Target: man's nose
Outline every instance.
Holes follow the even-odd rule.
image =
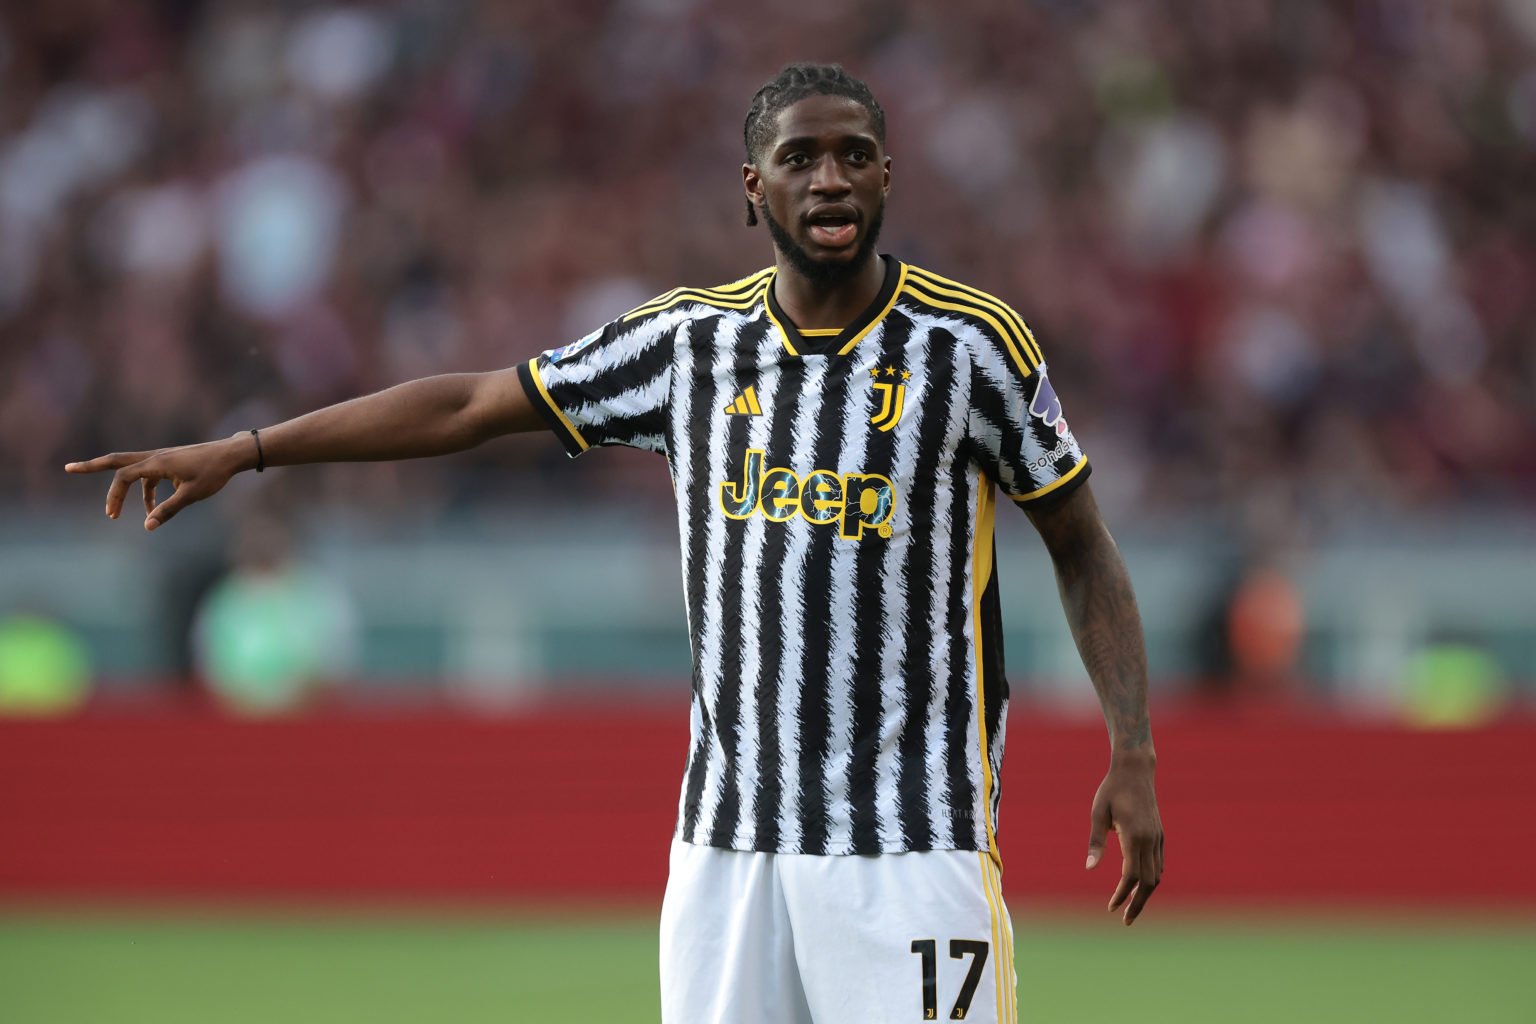
[[[829,154],[820,159],[815,166],[811,183],[811,190],[819,195],[841,195],[851,191],[851,184],[840,162],[835,155]]]

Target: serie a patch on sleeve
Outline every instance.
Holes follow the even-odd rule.
[[[556,363],[575,356],[601,338],[606,328],[600,328],[577,340],[549,351],[543,354],[550,363]]]

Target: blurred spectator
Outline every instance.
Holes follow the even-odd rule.
[[[1343,2],[1066,0],[1028,4],[833,1],[761,12],[705,0],[543,3],[203,4],[103,5],[65,1],[0,12],[0,460],[17,467],[21,501],[43,503],[66,493],[59,463],[85,453],[193,441],[427,373],[501,367],[567,340],[668,286],[725,281],[767,262],[766,237],[740,226],[740,126],[751,93],[787,59],[839,59],[869,79],[889,111],[895,179],[889,250],[1001,293],[1035,324],[1088,450],[1104,464],[1103,497],[1146,517],[1204,515],[1243,535],[1268,529],[1252,517],[1284,517],[1302,528],[1471,503],[1530,506],[1536,476],[1536,18],[1525,0],[1347,0]],[[412,506],[421,516],[526,490],[527,477],[557,463],[552,447],[509,444],[454,461],[325,470],[316,499]],[[562,469],[589,487],[670,500],[664,471],[612,458]]]
[[[90,658],[82,640],[67,626],[44,615],[20,611],[0,621],[0,715],[19,716],[48,716],[66,714],[79,708],[88,696],[91,674]]]
[[[1509,697],[1509,686],[1498,660],[1479,645],[1466,639],[1448,636],[1435,639],[1415,655],[1408,667],[1404,711],[1408,721],[1421,728],[1438,729],[1474,728],[1492,722],[1506,707]]]
[[[198,613],[195,628],[195,654],[200,676],[218,700],[228,709],[240,714],[265,715],[297,710],[314,703],[328,685],[343,677],[351,665],[356,643],[355,615],[346,592],[295,560],[287,531],[275,520],[262,517],[246,522],[235,544],[235,568],[206,594]]]
[[[1305,618],[1300,596],[1288,575],[1272,563],[1262,562],[1251,565],[1242,575],[1227,607],[1227,633],[1230,670],[1229,683],[1234,697],[1252,704],[1281,705],[1298,701],[1303,695],[1298,665]]]

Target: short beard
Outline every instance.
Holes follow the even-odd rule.
[[[883,223],[884,205],[883,200],[870,219],[868,229],[854,257],[848,261],[820,261],[813,258],[789,234],[774,216],[765,200],[760,209],[775,246],[806,279],[816,286],[829,289],[844,285],[858,276],[874,252]]]

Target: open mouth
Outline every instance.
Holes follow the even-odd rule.
[[[807,219],[810,238],[819,245],[829,248],[838,248],[851,244],[857,232],[856,213],[850,208],[841,206],[836,208],[813,210]]]

